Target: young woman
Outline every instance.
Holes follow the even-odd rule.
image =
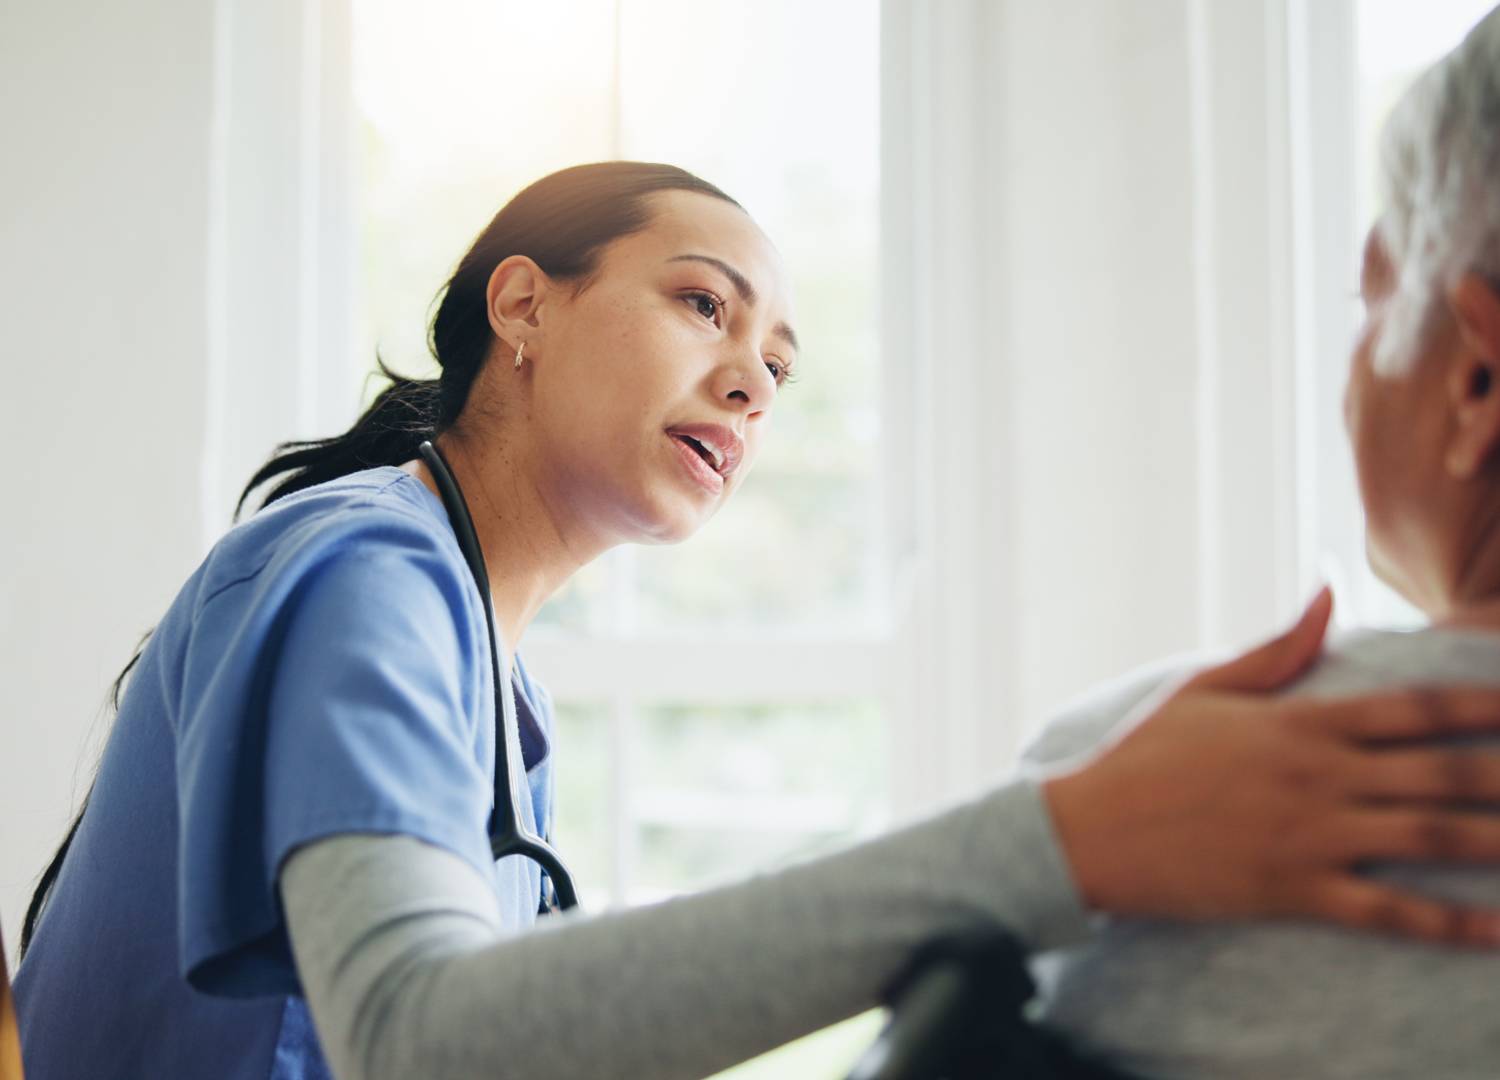
[[[550,819],[550,705],[514,654],[535,611],[575,570],[619,542],[673,542],[691,535],[737,487],[757,457],[782,385],[799,362],[789,286],[776,250],[739,206],[717,189],[672,167],[613,162],[558,172],[520,193],[487,227],[449,281],[430,334],[443,373],[431,384],[397,379],[345,436],[293,447],[263,467],[246,490],[280,476],[263,509],[223,538],[188,581],[137,661],[89,803],[38,892],[16,988],[30,1077],[142,1077],[684,1077],[704,1074],[868,1007],[925,939],[998,924],[1035,949],[1080,936],[1090,909],[1186,916],[1304,915],[1476,945],[1500,942],[1500,920],[1394,891],[1356,891],[1352,863],[1375,855],[1500,854],[1497,829],[1441,805],[1475,790],[1439,782],[1418,792],[1420,832],[1387,823],[1370,801],[1408,798],[1425,761],[1370,740],[1500,725],[1500,695],[1462,690],[1308,704],[1268,696],[1314,658],[1330,611],[1325,594],[1288,636],[1197,678],[1153,705],[1132,737],[1071,771],[1019,778],[975,802],[835,856],[701,895],[593,919],[567,914],[532,929],[545,881],[530,860],[490,857],[497,756],[525,764],[521,824],[536,829]],[[461,550],[425,438],[434,438],[468,500],[490,585],[484,597]],[[1336,755],[1350,780],[1334,799],[1300,783],[1299,760]],[[496,703],[518,714],[518,737],[496,755]],[[500,659],[492,672],[486,606],[492,605]],[[1286,844],[1293,829],[1318,834],[1319,845]],[[1500,770],[1484,771],[1481,788],[1500,796]]]

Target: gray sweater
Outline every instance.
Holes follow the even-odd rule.
[[[338,1080],[472,1080],[519,1076],[531,1080],[669,1080],[702,1076],[873,1006],[916,947],[931,937],[1003,923],[1037,949],[1086,935],[1087,924],[1035,781],[1022,778],[972,803],[826,858],[705,893],[596,917],[568,914],[520,935],[505,936],[495,889],[467,861],[448,851],[402,836],[340,835],[308,844],[289,857],[279,877],[286,921],[298,971],[324,1052]]]
[[[1046,993],[1043,1016],[1081,1043],[1149,1078],[1279,1079],[1417,1077],[1427,1080],[1500,1077],[1500,955],[1372,936],[1325,926],[1297,924],[1197,924],[1097,917],[1095,935],[1076,947],[1052,953],[1037,963]],[[1500,683],[1500,634],[1429,629],[1409,633],[1363,632],[1343,638],[1292,693],[1331,697],[1401,684]],[[1178,663],[1136,674],[1092,694],[1054,720],[1025,755],[1033,763],[1055,763],[1092,747],[1140,701],[1185,666]],[[1383,865],[1369,872],[1424,892],[1473,905],[1500,907],[1500,870],[1468,866]]]

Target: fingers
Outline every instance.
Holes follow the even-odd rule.
[[[1500,753],[1460,749],[1424,748],[1409,750],[1389,750],[1352,754],[1346,781],[1348,793],[1358,798],[1500,804]]]
[[[1410,895],[1377,882],[1342,875],[1330,878],[1314,891],[1311,914],[1360,930],[1394,934],[1447,945],[1491,947],[1500,946],[1500,913],[1458,907],[1427,898]]]
[[[1500,689],[1489,687],[1418,687],[1332,700],[1298,699],[1287,703],[1287,708],[1299,721],[1351,739],[1374,742],[1429,739],[1457,735],[1500,734]]]
[[[1285,684],[1304,672],[1318,656],[1332,614],[1332,592],[1325,586],[1312,600],[1295,625],[1281,635],[1231,661],[1200,673],[1187,685],[1207,689],[1255,691],[1273,690]]]
[[[1458,862],[1469,863],[1500,861],[1500,814],[1434,809],[1403,808],[1358,810],[1340,817],[1336,833],[1330,833],[1335,850],[1328,852],[1341,861],[1381,860]]]

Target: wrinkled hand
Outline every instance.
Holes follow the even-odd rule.
[[[1437,736],[1500,732],[1500,690],[1477,688],[1416,688],[1341,699],[1281,698],[1267,694],[1303,673],[1317,657],[1333,605],[1324,589],[1290,632],[1228,663],[1203,672],[1143,707],[1140,721],[1078,768],[1045,781],[1044,791],[1068,860],[1086,902],[1095,909],[1121,914],[1200,919],[1304,917],[1453,944],[1500,946],[1500,912],[1468,910],[1405,892],[1355,873],[1365,860],[1432,860],[1500,863],[1500,753],[1421,745]]]

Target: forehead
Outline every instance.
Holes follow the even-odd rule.
[[[654,215],[647,227],[614,243],[603,262],[664,265],[681,255],[707,256],[725,262],[744,274],[760,298],[757,305],[784,316],[791,307],[791,289],[785,266],[775,247],[747,213],[735,205],[715,197],[694,192],[672,191],[649,196]]]

